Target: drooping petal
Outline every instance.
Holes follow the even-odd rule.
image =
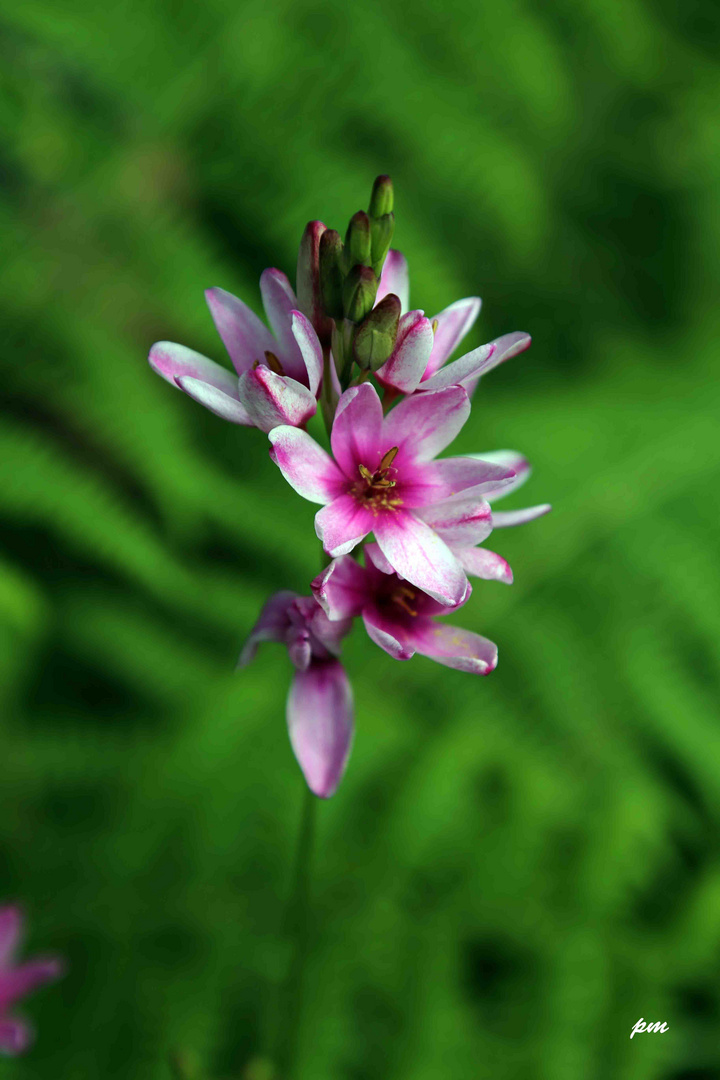
[[[513,511],[493,511],[493,528],[511,527],[527,523],[548,513],[552,508],[550,504],[541,504],[536,506]]]
[[[215,387],[226,395],[237,399],[237,375],[199,353],[182,345],[165,341],[155,343],[151,348],[148,359],[151,366],[158,374],[173,386],[178,387],[178,380],[183,377],[189,377]]]
[[[329,341],[332,325],[331,321],[324,316],[321,298],[319,275],[319,249],[320,239],[327,227],[320,221],[315,220],[308,223],[302,237],[298,255],[296,286],[298,308],[307,318],[323,340]]]
[[[404,256],[398,251],[391,249],[386,258],[380,278],[376,300],[376,305],[389,294],[393,293],[400,299],[403,311],[407,311],[409,307],[409,279],[407,262]]]
[[[313,594],[330,620],[342,620],[359,615],[368,598],[368,590],[365,570],[352,556],[346,555],[335,559],[311,583]],[[365,554],[370,545],[366,545]]]
[[[470,458],[494,463],[513,470],[515,475],[511,482],[503,486],[496,491],[490,490],[486,492],[487,499],[492,502],[498,500],[515,491],[525,483],[531,474],[531,467],[526,457],[517,451],[509,450],[501,450],[467,455]]]
[[[446,666],[471,673],[487,675],[497,666],[497,646],[487,638],[461,628],[428,620],[417,620],[413,628],[408,629],[408,642],[419,652]]]
[[[421,311],[411,311],[402,317],[399,324],[397,340],[392,355],[377,371],[377,378],[384,385],[391,386],[404,393],[410,393],[417,388],[428,363],[433,347],[433,335],[431,323]]]
[[[345,391],[340,398],[335,415],[331,435],[331,444],[334,457],[346,476],[355,480],[359,479],[358,465],[362,464],[372,472],[376,469],[384,452],[394,444],[385,446],[382,441],[383,416],[382,405],[376,390],[371,384],[366,382]]]
[[[420,384],[419,390],[431,390],[453,385],[465,385],[465,380],[481,376],[491,363],[495,348],[493,342],[481,346],[442,368],[435,374]]]
[[[0,909],[0,973],[9,966],[15,955],[21,939],[23,919],[20,909],[14,906],[8,906]]]
[[[487,580],[496,580],[506,584],[513,584],[513,574],[509,563],[498,554],[481,547],[453,545],[453,550],[468,575],[474,576]]]
[[[376,519],[371,512],[350,494],[344,493],[335,499],[316,514],[315,523],[316,534],[321,541],[325,551],[333,557],[338,557],[347,554],[373,529]]]
[[[289,483],[300,495],[312,502],[323,504],[329,503],[341,493],[345,478],[333,459],[305,432],[300,429],[283,425],[272,430],[268,436],[272,446],[270,453],[271,458],[278,466]]]
[[[481,377],[500,364],[526,350],[531,345],[531,337],[523,332],[512,332],[495,339],[491,344],[495,346],[492,355],[481,372],[468,377],[463,383],[470,397],[473,394]]]
[[[191,398],[201,404],[216,415],[230,422],[246,426],[253,426],[254,422],[244,406],[237,398],[238,386],[234,386],[234,397],[208,383],[189,376],[183,376],[177,378],[177,385]],[[237,384],[237,377],[233,380]]]
[[[275,351],[278,345],[272,334],[259,317],[243,301],[223,289],[214,287],[206,290],[205,295],[209,309],[217,330],[238,373],[242,374],[257,361],[262,361],[266,351]]]
[[[388,447],[399,446],[403,459],[421,462],[429,462],[454,439],[465,423],[470,413],[470,404],[465,392],[461,387],[453,386],[445,389],[413,395],[400,402],[385,418],[383,426],[383,439]]]
[[[238,661],[238,668],[247,666],[254,658],[259,644],[266,641],[281,643],[285,642],[290,621],[288,611],[293,602],[297,599],[298,594],[288,590],[283,590],[276,593],[268,599],[248,637]]]
[[[293,379],[277,374],[267,367],[259,366],[240,376],[238,390],[240,401],[250,418],[252,423],[266,433],[281,425],[302,426],[316,411],[317,405],[315,397],[305,386]]]
[[[456,544],[473,545],[485,540],[492,530],[492,514],[490,504],[480,496],[470,496],[466,498],[444,501],[418,509],[414,512],[424,521],[449,545],[454,548]]]
[[[448,546],[426,523],[404,510],[397,510],[390,513],[379,513],[375,519],[372,526],[378,545],[390,564],[397,573],[441,603],[448,606],[460,603],[466,595],[467,579],[461,565]]]
[[[342,665],[336,660],[312,662],[305,672],[296,672],[289,693],[287,705],[287,722],[292,748],[310,790],[320,798],[328,798],[335,792],[345,769],[351,748],[353,732],[353,705],[350,685]]]
[[[276,351],[283,368],[283,373],[299,381],[304,380],[306,370],[303,358],[292,331],[292,312],[298,309],[298,302],[286,275],[277,269],[270,268],[263,271],[260,280],[261,295],[266,314],[277,340],[272,351]]]
[[[435,501],[451,498],[463,492],[464,496],[485,494],[490,491],[494,492],[514,480],[514,471],[509,467],[469,457],[439,459],[425,465],[424,469],[426,483],[433,488],[436,493]]]
[[[19,1055],[28,1049],[33,1039],[33,1033],[31,1027],[26,1021],[16,1017],[0,1017],[0,1054],[11,1056]]]
[[[430,378],[446,362],[475,323],[481,308],[481,299],[477,297],[469,297],[455,302],[436,315],[437,326],[434,336],[434,343],[431,356],[425,372],[425,379]]]
[[[323,354],[319,339],[309,320],[300,311],[293,311],[291,315],[291,329],[302,356],[307,371],[307,384],[312,395],[316,397],[323,373]]]
[[[326,650],[331,656],[336,657],[340,655],[342,639],[352,630],[352,618],[346,617],[331,620],[321,606],[317,597],[308,598],[315,606],[314,613],[309,621],[309,625],[314,639],[313,644],[313,651],[316,658],[326,659],[321,650]]]
[[[408,660],[414,655],[415,649],[407,642],[402,628],[392,620],[387,618],[381,610],[375,605],[370,605],[363,612],[363,622],[369,637],[381,648],[396,660]]]
[[[0,981],[0,1015],[11,1005],[38,987],[58,978],[62,972],[62,965],[60,961],[54,958],[35,960],[4,972]]]

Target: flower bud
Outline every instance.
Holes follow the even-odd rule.
[[[371,264],[374,272],[379,277],[393,237],[395,220],[392,212],[372,220],[371,231]]]
[[[355,323],[360,323],[372,309],[377,292],[379,281],[369,266],[355,265],[350,271],[345,280],[342,294],[343,306],[346,318]]]
[[[345,245],[345,263],[348,271],[355,265],[361,265],[370,266],[371,260],[371,224],[368,215],[363,211],[358,211],[351,219],[347,231]]]
[[[341,238],[337,231],[328,229],[321,235],[319,243],[319,271],[322,302],[325,314],[331,318],[340,320],[343,316],[343,276],[341,268],[341,263],[343,252],[343,246]]]
[[[394,203],[393,188],[392,182],[389,176],[385,175],[381,175],[376,178],[373,186],[368,213],[370,216],[375,218],[383,216],[392,212]]]
[[[367,316],[358,328],[354,343],[354,358],[362,369],[375,371],[385,363],[391,355],[395,346],[401,310],[401,302],[395,294],[388,294]]]
[[[299,310],[309,319],[322,342],[329,341],[331,325],[323,310],[320,285],[319,260],[319,248],[321,238],[327,227],[320,221],[310,221],[307,226],[302,237],[298,256],[296,292]]]

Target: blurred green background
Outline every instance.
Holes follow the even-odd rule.
[[[382,3],[175,1],[3,4],[0,71],[3,415],[0,430],[0,898],[21,898],[32,920],[29,948],[66,954],[71,973],[26,1006],[40,1030],[35,1051],[0,1072],[19,1080],[167,1080],[170,1049],[192,1049],[213,1077],[238,1077],[262,1044],[266,1005],[288,959],[279,928],[303,790],[283,723],[289,663],[280,649],[267,647],[249,671],[233,674],[236,654],[266,595],[281,586],[304,590],[319,567],[312,506],[294,495],[269,461],[263,434],[225,424],[158,379],[145,363],[150,343],[168,337],[226,362],[203,300],[202,289],[219,284],[259,308],[258,275],[268,265],[293,273],[301,229],[314,216],[342,229],[380,171],[395,178],[398,245],[410,258],[413,304],[433,313],[460,296],[482,294],[485,306],[470,345],[519,328],[533,334],[533,348],[486,379],[454,453],[513,446],[531,457],[536,473],[514,504],[553,501],[552,516],[491,538],[515,569],[514,587],[481,582],[457,621],[499,642],[500,667],[484,681],[418,659],[397,665],[356,630],[345,649],[357,703],[357,739],[345,783],[320,812],[310,963],[299,1072],[300,1080],[594,1080],[706,1080],[720,1076],[720,737],[717,706],[720,617],[717,547],[720,128],[717,123],[720,10],[714,0]],[[667,1034],[627,1036],[638,1018],[668,1022]]]

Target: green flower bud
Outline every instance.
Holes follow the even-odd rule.
[[[375,274],[379,277],[393,237],[395,221],[393,212],[372,220],[371,233],[371,264]]]
[[[367,316],[357,330],[354,342],[354,358],[362,369],[376,371],[390,357],[395,346],[401,312],[401,302],[395,294],[388,294]]]
[[[372,217],[381,217],[392,212],[394,204],[393,186],[390,177],[386,175],[381,175],[376,178],[373,186],[368,213]]]
[[[320,288],[324,313],[331,318],[340,320],[343,316],[343,274],[341,268],[341,264],[343,256],[343,246],[341,238],[337,231],[328,229],[321,235],[319,243],[319,266]]]
[[[351,219],[347,231],[345,245],[345,261],[348,272],[352,266],[360,264],[370,267],[371,261],[371,224],[370,219],[364,211],[358,211]]]
[[[371,268],[366,266],[356,265],[351,269],[344,282],[342,295],[345,317],[355,323],[360,323],[372,309],[375,299],[379,282]]]

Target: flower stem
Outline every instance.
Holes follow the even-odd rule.
[[[291,940],[293,951],[286,977],[280,989],[278,1005],[273,1059],[277,1070],[277,1080],[293,1080],[302,1007],[305,967],[309,949],[309,908],[312,853],[315,828],[317,799],[306,786],[304,793],[304,798],[293,872],[293,878],[284,920],[284,933]]]

